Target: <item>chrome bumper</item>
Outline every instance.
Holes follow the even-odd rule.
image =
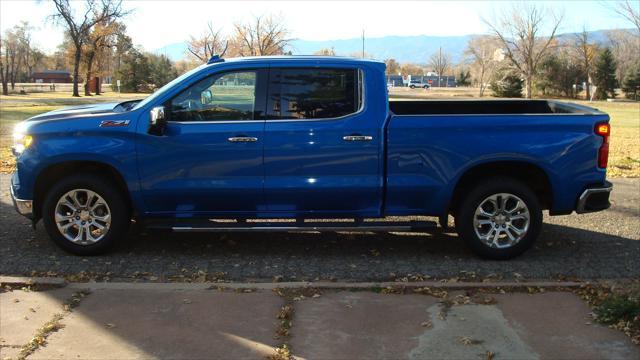
[[[33,217],[33,200],[25,200],[16,198],[14,193],[13,186],[10,186],[10,191],[12,200],[15,208],[18,213],[29,218]]]
[[[600,211],[607,209],[611,206],[609,200],[609,196],[614,186],[609,182],[605,182],[605,184],[603,187],[593,188],[586,189],[580,196],[577,203],[576,212],[580,214],[585,213]]]

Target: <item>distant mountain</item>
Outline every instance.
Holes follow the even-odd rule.
[[[451,36],[438,36],[419,35],[415,36],[388,36],[373,38],[365,38],[365,52],[380,60],[393,58],[402,63],[411,63],[424,64],[428,62],[429,57],[441,47],[443,51],[451,54],[453,62],[458,62],[462,60],[468,41],[475,35]],[[346,55],[359,54],[362,50],[362,38],[353,38],[349,39],[320,41],[304,40],[293,40],[290,47],[293,54],[300,55],[308,55],[324,48],[333,48],[338,55]],[[187,55],[186,43],[173,43],[152,51],[158,54],[165,54],[174,61],[179,60]],[[610,30],[589,31],[589,37],[599,44],[604,44],[608,42],[607,34]],[[573,32],[558,35],[560,40],[571,40],[574,36]]]

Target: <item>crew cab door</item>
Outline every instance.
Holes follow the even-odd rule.
[[[289,216],[321,216],[325,215],[376,216],[380,214],[382,194],[382,167],[381,163],[382,125],[380,118],[387,114],[382,111],[377,113],[373,107],[368,110],[364,100],[364,72],[356,67],[274,67],[270,69],[267,106],[267,120],[265,124],[265,194],[269,211]]]
[[[264,126],[262,115],[266,98],[265,92],[267,69],[259,70],[236,70],[212,75],[192,84],[164,104],[168,117],[166,129],[162,136],[141,133],[138,145],[140,183],[146,209],[148,213],[160,215],[190,216],[220,214],[250,214],[264,208],[263,180],[264,176],[263,156]]]

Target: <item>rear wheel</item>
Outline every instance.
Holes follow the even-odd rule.
[[[484,258],[503,260],[512,258],[521,254],[532,246],[540,232],[542,224],[542,211],[535,193],[526,185],[516,180],[508,178],[494,178],[489,180],[482,182],[468,192],[458,208],[455,218],[458,233],[474,252]]]
[[[415,89],[415,85],[410,85],[411,90],[412,89]]]
[[[120,239],[125,236],[130,223],[130,215],[124,196],[115,185],[95,175],[89,174],[79,174],[64,178],[54,185],[45,198],[42,212],[44,226],[51,239],[59,246],[65,250],[78,255],[94,255],[106,252]]]

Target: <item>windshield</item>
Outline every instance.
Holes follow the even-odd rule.
[[[207,65],[202,65],[191,70],[176,78],[162,87],[158,90],[140,102],[133,108],[130,110],[135,110],[143,107],[147,104],[163,94],[176,84],[180,82],[186,78],[199,71],[203,67]]]

